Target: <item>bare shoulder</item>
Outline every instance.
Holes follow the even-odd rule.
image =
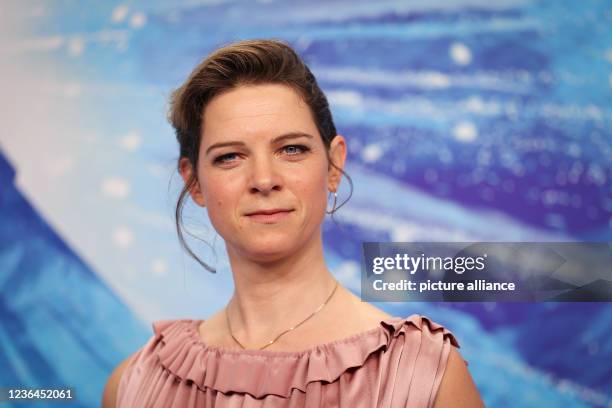
[[[210,346],[225,347],[231,346],[234,344],[227,341],[225,310],[221,309],[208,318],[202,321],[198,327],[199,338],[206,344]]]
[[[447,362],[447,366],[437,394],[434,407],[439,408],[452,407],[461,408],[484,407],[482,400],[464,361],[456,347],[451,346],[450,354]]]
[[[350,308],[345,308],[344,311],[348,310],[352,310],[352,315],[359,316],[360,320],[366,322],[370,327],[375,325],[381,321],[393,317],[386,312],[367,302],[362,301],[359,297],[355,295],[347,289],[343,288],[346,297],[351,304]]]
[[[135,353],[130,356],[121,362],[114,370],[109,377],[105,386],[103,394],[102,403],[102,408],[116,408],[116,397],[117,391],[121,378],[122,374],[129,364]]]

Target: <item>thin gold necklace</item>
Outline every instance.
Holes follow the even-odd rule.
[[[338,286],[338,282],[337,279],[333,290],[324,303],[319,306],[312,314],[302,321],[296,325],[286,330],[280,334],[274,339],[270,341],[262,347],[257,348],[257,350],[262,350],[268,347],[277,341],[280,337],[289,332],[295,329],[311,318],[323,308],[330,300],[333,296]],[[228,311],[228,307],[226,307],[225,310],[226,319],[229,332],[234,341],[243,349],[247,349],[234,335],[232,331]]]

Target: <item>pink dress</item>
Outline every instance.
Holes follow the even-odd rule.
[[[228,349],[209,346],[203,343],[197,329],[202,320],[161,320],[153,323],[154,335],[137,353],[123,373],[117,392],[117,407],[124,408],[148,407],[205,407],[209,408],[258,407],[341,407],[347,408],[400,407],[432,407],[444,373],[451,346],[460,347],[451,332],[425,317],[416,314],[405,318],[394,317],[381,321],[378,327],[340,340],[319,345],[303,351],[283,351]]]

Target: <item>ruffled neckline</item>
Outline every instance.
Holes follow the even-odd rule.
[[[256,398],[271,394],[288,398],[294,388],[305,392],[308,383],[316,381],[332,382],[339,378],[343,372],[351,368],[362,366],[371,354],[381,351],[386,351],[394,340],[411,325],[420,330],[426,324],[431,332],[442,331],[443,335],[449,337],[452,344],[459,347],[454,335],[444,327],[423,316],[415,314],[405,318],[393,317],[380,321],[379,325],[371,329],[337,340],[320,344],[301,351],[286,351],[224,348],[205,344],[199,335],[198,328],[202,320],[193,319],[165,320],[153,322],[156,340],[155,354],[162,367],[179,380],[194,384],[203,391],[209,388],[224,393],[234,392],[247,393]]]
[[[187,320],[187,326],[185,330],[191,333],[191,337],[202,347],[208,350],[221,354],[237,354],[257,356],[268,357],[298,357],[305,354],[309,354],[317,350],[324,349],[358,340],[363,337],[371,335],[382,329],[382,325],[390,325],[392,320],[402,319],[398,317],[393,317],[382,321],[375,327],[340,339],[316,345],[303,350],[295,351],[268,350],[228,348],[207,345],[201,338],[198,331],[200,324],[205,320]]]

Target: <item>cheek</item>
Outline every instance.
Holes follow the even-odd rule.
[[[228,214],[233,210],[235,206],[234,197],[236,196],[235,189],[232,184],[227,182],[227,180],[212,180],[208,179],[207,182],[202,185],[202,192],[207,205],[206,206],[208,210],[209,218],[216,224],[228,218]]]
[[[314,211],[324,209],[327,203],[327,173],[319,170],[318,171],[314,171],[307,176],[296,178],[294,184],[296,191],[302,198],[304,204],[311,207]]]
[[[212,206],[216,206],[221,205],[225,202],[229,201],[235,195],[240,183],[237,179],[237,177],[228,177],[221,174],[209,174],[208,177],[202,179],[201,188],[206,201]]]

